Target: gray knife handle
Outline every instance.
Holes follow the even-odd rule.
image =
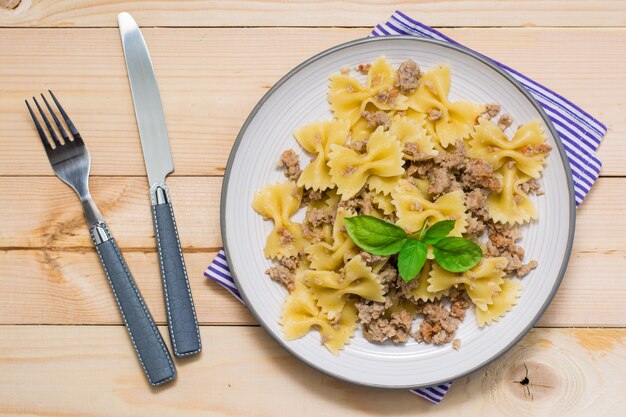
[[[175,356],[187,356],[196,354],[201,351],[201,342],[199,329],[192,296],[188,280],[186,269],[168,189],[165,184],[159,184],[151,188],[155,231],[160,260],[167,315],[171,340]]]
[[[90,232],[99,256],[132,342],[144,371],[151,385],[157,386],[172,380],[176,378],[176,370],[166,346],[140,293],[120,251],[115,241],[110,234],[105,223],[99,223],[90,227]]]

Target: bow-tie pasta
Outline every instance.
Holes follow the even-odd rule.
[[[551,149],[550,145],[546,143],[546,138],[538,122],[536,121],[521,125],[512,138],[508,139],[503,131],[489,120],[481,119],[470,140],[470,153],[474,156],[485,160],[491,164],[494,169],[498,169],[508,161],[514,161],[516,166],[519,171],[533,178],[539,177],[548,154]]]
[[[404,172],[400,144],[380,127],[370,137],[366,147],[365,153],[361,154],[349,147],[338,145],[332,145],[328,163],[332,180],[337,187],[337,191],[341,196],[342,200],[346,200],[356,195],[363,188],[371,174],[380,177],[394,177],[400,175]]]
[[[410,108],[426,115],[426,126],[431,135],[436,138],[441,146],[445,148],[456,143],[457,140],[467,138],[472,130],[478,117],[486,110],[485,106],[467,101],[449,101],[449,95],[451,83],[450,68],[446,66],[438,66],[423,74],[419,85],[414,93],[408,97],[407,103]]]
[[[451,67],[437,65],[423,72],[417,62],[408,60],[397,66],[383,57],[370,64],[363,63],[352,69],[345,68],[330,77],[328,96],[332,119],[307,122],[293,132],[294,144],[311,156],[311,162],[300,168],[299,152],[289,149],[281,154],[280,163],[289,182],[268,185],[255,194],[251,206],[262,216],[275,224],[265,243],[264,254],[273,263],[265,273],[288,290],[280,322],[286,340],[294,340],[318,330],[323,345],[335,356],[346,347],[360,323],[362,335],[368,342],[402,344],[413,338],[420,343],[441,344],[450,343],[457,350],[461,341],[454,337],[468,311],[474,311],[479,327],[494,325],[514,307],[524,292],[519,280],[538,266],[536,261],[524,262],[524,249],[518,245],[524,229],[539,217],[534,200],[543,193],[539,182],[551,148],[538,120],[510,128],[514,120],[495,103],[478,103],[450,98]],[[396,224],[414,237],[440,220],[456,221],[448,236],[470,239],[482,246],[483,259],[471,269],[461,273],[448,272],[436,261],[432,245],[428,245],[425,263],[415,278],[407,283],[398,275],[398,255],[380,256],[365,251],[355,244],[346,231],[346,218],[367,215]],[[514,132],[511,138],[504,131]]]
[[[306,241],[302,235],[301,225],[291,221],[291,218],[299,208],[302,197],[302,191],[292,181],[287,183],[271,185],[264,188],[256,193],[252,204],[253,208],[262,216],[266,219],[271,219],[274,223],[274,227],[267,239],[264,254],[267,258],[278,258],[296,256],[304,248]]]
[[[304,168],[297,182],[298,186],[322,191],[327,189],[333,187],[327,163],[331,145],[343,145],[346,141],[349,135],[350,126],[348,120],[333,120],[329,121],[315,122],[303,127],[294,132],[294,136],[300,145],[308,152],[316,155],[314,159]]]

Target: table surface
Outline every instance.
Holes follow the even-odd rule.
[[[626,311],[624,306],[626,255],[626,141],[619,139],[626,135],[626,1],[339,1],[158,1],[0,0],[0,343],[0,415],[83,416],[221,416],[336,415],[351,416],[480,415],[619,416],[626,406]],[[406,392],[370,390],[334,380],[296,361],[261,330],[244,307],[201,274],[220,246],[218,210],[220,188],[228,152],[243,121],[256,102],[288,70],[315,53],[342,42],[368,35],[370,27],[386,18],[398,8],[459,41],[517,69],[566,96],[608,125],[609,131],[598,153],[604,164],[601,177],[578,212],[577,231],[570,265],[558,294],[536,328],[508,353],[491,365],[457,381],[441,406],[433,405]],[[169,179],[204,343],[202,355],[177,362],[179,380],[155,391],[145,381],[86,230],[81,209],[73,192],[54,177],[23,104],[24,98],[54,88],[88,144],[93,157],[91,191],[113,230],[151,311],[161,326],[166,321],[143,161],[116,21],[118,12],[130,11],[142,27],[157,71],[177,171]]]

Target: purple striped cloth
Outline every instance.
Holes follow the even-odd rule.
[[[511,68],[494,60],[491,60],[508,72],[528,90],[542,106],[552,121],[564,146],[572,170],[575,192],[576,206],[580,205],[582,201],[599,175],[601,163],[595,153],[606,132],[606,126],[570,101]],[[457,45],[461,45],[440,32],[414,20],[400,11],[396,11],[386,23],[379,24],[373,30],[370,36],[401,35],[411,35],[431,39],[436,39]],[[231,275],[224,250],[220,250],[216,258],[211,262],[204,275],[222,286],[243,303],[242,299]],[[434,403],[440,403],[452,384],[448,383],[409,391]]]

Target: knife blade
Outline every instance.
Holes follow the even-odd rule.
[[[118,17],[118,21],[128,75],[150,189],[155,233],[159,254],[169,331],[175,356],[188,356],[201,352],[201,343],[199,329],[176,224],[169,191],[165,181],[168,174],[174,171],[174,166],[162,104],[155,74],[147,46],[138,26],[129,13],[121,13]]]

